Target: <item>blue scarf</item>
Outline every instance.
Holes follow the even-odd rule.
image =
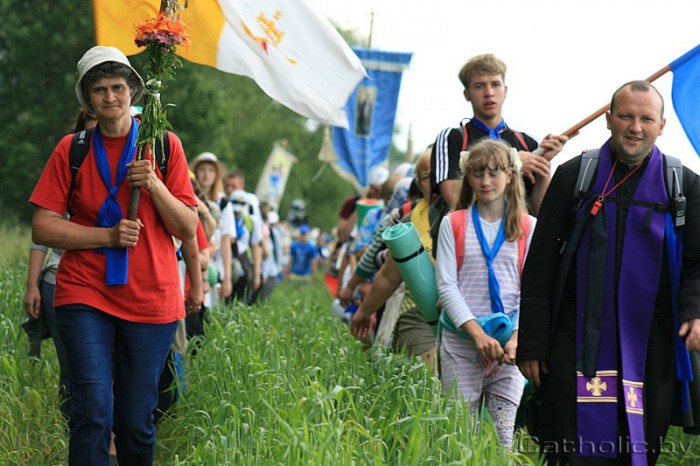
[[[505,123],[502,119],[498,126],[494,129],[489,128],[482,122],[475,118],[472,119],[472,120],[477,128],[481,129],[489,134],[489,139],[494,140],[502,140],[500,133],[505,127]]]
[[[116,226],[123,217],[123,213],[117,199],[117,193],[128,172],[127,164],[134,159],[136,148],[136,141],[139,124],[132,116],[132,125],[118,163],[116,184],[112,186],[112,180],[109,163],[101,134],[98,125],[93,132],[92,139],[92,146],[98,172],[108,190],[108,194],[99,211],[95,226],[108,228]],[[128,266],[128,248],[99,248],[96,252],[106,254],[106,282],[107,286],[123,285],[127,284]]]
[[[500,287],[492,265],[494,260],[505,240],[504,223],[503,219],[501,220],[498,232],[492,248],[489,247],[483,232],[481,224],[481,220],[478,213],[477,202],[474,202],[472,209],[472,217],[475,232],[485,258],[488,271],[488,276],[489,292],[492,312],[497,313],[504,313],[504,309],[500,294]]]

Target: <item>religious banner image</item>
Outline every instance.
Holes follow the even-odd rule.
[[[355,135],[359,137],[367,137],[371,136],[372,120],[377,91],[376,87],[360,86],[357,91],[357,101],[355,113]]]
[[[296,157],[280,145],[275,143],[264,167],[256,188],[256,195],[262,201],[267,201],[276,211],[280,204],[292,166],[297,161]]]
[[[348,129],[335,126],[332,131],[332,143],[339,160],[332,165],[340,176],[349,181],[361,192],[368,188],[370,170],[386,160],[392,140],[399,93],[403,73],[409,66],[412,56],[411,52],[394,52],[361,48],[352,48],[359,58],[368,75],[357,86],[345,105],[349,125]]]

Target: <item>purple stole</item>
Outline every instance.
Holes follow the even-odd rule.
[[[624,452],[629,451],[633,466],[647,465],[644,429],[644,375],[648,342],[657,294],[663,258],[665,222],[665,213],[643,205],[629,205],[620,263],[619,277],[615,277],[616,257],[621,254],[616,250],[618,233],[616,209],[622,206],[606,198],[597,216],[592,217],[584,232],[577,254],[577,422],[578,443],[577,456],[616,457],[621,453],[620,446],[625,445]],[[648,162],[633,196],[634,200],[668,205],[668,197],[665,187],[663,154],[654,146]],[[600,149],[597,175],[591,192],[600,195],[612,168],[609,140]],[[617,403],[624,400],[630,436],[628,444],[619,442],[617,426]],[[591,203],[586,203],[578,215],[590,215]],[[602,230],[603,237],[607,232],[607,241],[594,241]],[[618,393],[620,375],[623,393]],[[608,189],[616,184],[613,178]],[[592,310],[596,305],[599,309],[598,313]]]

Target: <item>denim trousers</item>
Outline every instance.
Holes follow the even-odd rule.
[[[56,312],[59,329],[69,360],[71,378],[70,382],[73,405],[70,422],[69,464],[73,466],[94,465],[108,465],[111,431],[115,433],[115,443],[119,463],[125,465],[152,465],[155,448],[155,430],[153,414],[158,398],[158,382],[176,331],[177,323],[151,324],[129,322],[85,305],[67,305],[58,307]]]
[[[41,306],[41,311],[45,318],[56,350],[60,370],[59,383],[60,409],[65,419],[69,420],[72,407],[72,403],[70,391],[70,371],[68,357],[58,329],[56,317],[56,312],[54,308],[54,297],[55,285],[42,280],[40,284]]]

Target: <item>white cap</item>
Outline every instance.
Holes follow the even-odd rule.
[[[254,207],[255,207],[259,208],[260,204],[260,202],[256,194],[251,192],[246,192],[247,203]]]
[[[280,217],[279,219],[279,214],[275,211],[269,211],[267,215],[268,225],[273,225],[279,223]]]
[[[217,170],[219,169],[218,164],[218,159],[216,155],[210,152],[203,152],[193,159],[190,164],[190,169],[194,172],[196,172],[197,166],[201,163],[207,162],[215,164],[217,166]]]
[[[200,162],[210,162],[214,163],[218,162],[218,159],[216,155],[210,152],[203,152],[193,159],[192,164],[196,164]]]
[[[406,162],[402,162],[404,163],[401,163],[394,169],[393,174],[397,174],[401,176],[402,177],[412,177],[413,175],[414,165],[410,163]]]
[[[230,200],[232,207],[234,211],[239,213],[246,212],[248,203],[248,197],[246,191],[242,190],[234,190],[230,196]]]
[[[369,176],[369,185],[382,185],[389,177],[389,171],[386,167],[382,166],[376,166],[371,169]]]
[[[260,208],[260,203],[259,199],[255,193],[251,192],[246,192],[248,205],[252,208],[251,214],[262,222],[262,214]]]

